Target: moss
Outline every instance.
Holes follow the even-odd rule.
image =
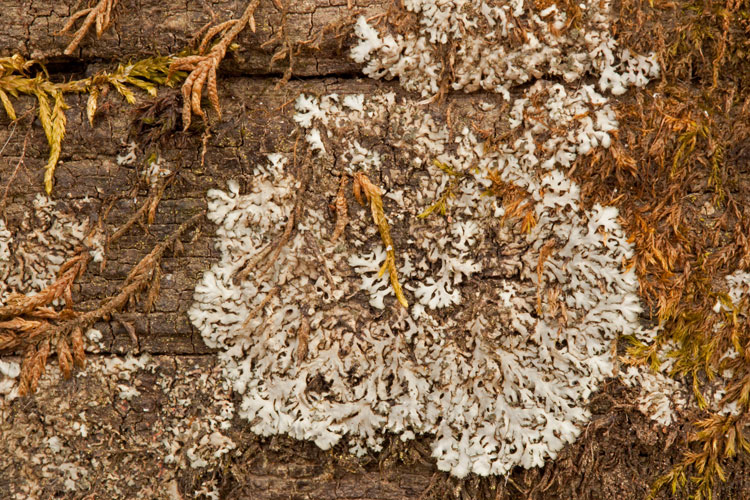
[[[672,471],[654,483],[654,491],[666,486],[695,498],[711,498],[712,492],[730,473],[723,467],[723,460],[746,447],[745,417],[749,408],[743,390],[750,364],[742,355],[730,363],[724,357],[732,348],[742,353],[750,337],[745,319],[750,313],[746,299],[733,306],[725,292],[724,276],[750,267],[750,250],[746,233],[750,226],[748,188],[742,176],[743,160],[739,145],[750,139],[750,125],[746,118],[750,89],[741,83],[750,77],[748,2],[684,1],[668,6],[655,2],[653,8],[636,0],[624,0],[620,5],[620,18],[616,27],[622,42],[638,50],[655,45],[662,68],[662,81],[621,104],[618,110],[620,135],[608,152],[589,156],[578,163],[574,175],[581,183],[584,196],[590,203],[617,201],[623,220],[636,245],[635,268],[639,277],[642,296],[662,330],[651,346],[629,339],[631,360],[656,367],[667,358],[673,360],[671,375],[690,380],[696,400],[705,411],[691,421],[696,431],[689,436],[690,449]],[[735,417],[718,415],[703,398],[706,385],[716,382],[726,384],[723,404],[738,403],[742,415]],[[728,380],[715,377],[731,365],[734,373]],[[725,306],[719,313],[713,310],[717,301]]]
[[[50,148],[49,158],[46,166],[44,183],[47,194],[51,194],[54,181],[54,172],[60,157],[62,144],[66,129],[66,118],[64,112],[68,107],[65,101],[65,95],[71,93],[85,93],[89,95],[86,111],[89,123],[93,126],[99,96],[106,87],[112,86],[131,104],[137,102],[132,88],[136,87],[155,97],[159,85],[169,84],[167,77],[172,57],[154,57],[126,64],[119,64],[114,71],[102,71],[91,77],[59,83],[50,80],[48,72],[42,63],[34,60],[27,60],[17,54],[11,57],[0,58],[0,97],[6,113],[11,120],[16,120],[16,113],[10,97],[17,98],[20,93],[35,96],[38,101],[38,114]],[[182,73],[178,78],[185,78]]]

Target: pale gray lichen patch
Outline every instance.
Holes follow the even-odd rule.
[[[321,209],[305,202],[294,235],[267,270],[245,273],[281,234],[295,204],[295,179],[289,169],[259,169],[249,192],[241,193],[237,183],[209,192],[209,217],[218,225],[216,245],[222,256],[198,284],[190,317],[208,345],[219,348],[225,374],[243,400],[239,411],[258,435],[287,434],[327,449],[342,441],[357,455],[380,449],[385,432],[409,440],[417,434],[434,435],[432,449],[439,468],[456,476],[506,474],[513,466],[538,467],[575,439],[587,417],[586,402],[604,378],[613,374],[613,343],[617,336],[635,334],[638,324],[637,280],[627,261],[633,256],[614,207],[581,208],[578,187],[563,174],[579,156],[610,145],[618,123],[608,98],[598,92],[620,95],[631,85],[643,86],[660,71],[654,60],[618,47],[610,31],[609,2],[583,2],[574,25],[557,4],[541,10],[524,1],[488,2],[481,0],[407,0],[403,12],[391,11],[377,27],[361,17],[354,28],[359,41],[350,54],[371,78],[398,78],[401,86],[431,99],[419,102],[393,94],[298,96],[295,119],[316,162],[344,176],[364,174],[381,187],[394,248],[384,248],[368,214],[353,214],[341,243],[327,244],[331,230]],[[479,104],[482,124],[424,106],[450,90],[474,91],[480,89],[503,96]],[[398,276],[411,306],[408,311],[395,304],[393,288],[380,270],[390,250],[395,250]]]
[[[216,498],[218,490],[216,472],[233,452],[238,432],[229,428],[234,411],[228,387],[214,359],[207,357],[130,356],[124,357],[91,355],[87,356],[87,369],[76,373],[72,380],[60,382],[60,372],[55,359],[50,362],[33,399],[15,400],[11,404],[0,402],[0,430],[4,487],[3,498],[14,499],[90,497],[101,498]],[[122,398],[122,391],[134,393],[130,398]],[[4,364],[0,364],[0,371],[7,371]]]
[[[534,3],[515,0],[500,2],[481,0],[405,0],[402,4],[406,12],[392,15],[402,17],[389,26],[379,21],[372,26],[365,17],[360,17],[354,29],[360,43],[352,48],[350,55],[354,61],[365,64],[362,72],[373,78],[397,78],[405,89],[430,97],[448,89],[472,92],[480,89],[504,95],[509,101],[511,87],[540,78],[560,77],[567,83],[576,82],[589,73],[597,76],[599,89],[620,96],[631,85],[643,86],[660,71],[653,55],[645,56],[634,54],[626,48],[619,48],[611,32],[610,1],[583,1],[574,6],[579,15],[573,20],[563,5],[552,4],[543,9],[535,8]],[[408,21],[416,15],[416,23]]]
[[[52,283],[56,277],[61,265],[75,254],[77,247],[84,245],[89,249],[96,262],[103,258],[102,236],[91,232],[91,221],[76,217],[75,212],[88,204],[92,200],[86,199],[71,202],[71,206],[65,207],[43,195],[37,195],[33,203],[13,232],[6,226],[6,221],[0,218],[0,306],[5,304],[10,294],[15,293],[25,294],[39,292]]]
[[[635,388],[638,392],[636,401],[639,411],[650,418],[653,422],[665,427],[671,425],[677,418],[677,411],[684,409],[687,404],[687,399],[688,390],[684,383],[669,376],[670,371],[674,368],[674,357],[662,356],[663,361],[655,371],[650,366],[627,366],[623,365],[618,373],[618,377],[626,386]],[[658,328],[638,329],[634,337],[643,342],[653,342],[657,335]],[[665,354],[673,350],[675,346],[673,342],[663,346],[661,353]]]
[[[386,276],[376,276],[386,254],[370,219],[353,215],[342,244],[327,244],[331,229],[320,210],[307,206],[293,236],[267,274],[251,273],[246,281],[234,279],[247,263],[282,231],[293,206],[294,178],[285,171],[260,170],[248,193],[241,193],[237,183],[209,192],[209,218],[218,225],[216,245],[223,255],[198,284],[190,317],[208,345],[219,348],[224,372],[242,399],[239,412],[260,435],[286,434],[328,448],[342,441],[356,454],[379,449],[387,431],[407,440],[418,434],[433,434],[433,454],[440,468],[460,477],[470,474],[506,474],[514,465],[539,466],[575,439],[589,415],[584,405],[603,379],[613,373],[613,339],[636,330],[639,310],[636,275],[624,265],[633,254],[611,206],[582,210],[577,187],[557,169],[594,147],[607,146],[608,132],[617,127],[610,110],[591,86],[571,92],[558,83],[538,82],[516,101],[510,117],[497,110],[493,118],[511,130],[515,139],[490,150],[467,127],[454,131],[414,101],[389,93],[354,99],[299,97],[296,120],[314,140],[329,139],[317,153],[318,162],[335,163],[345,172],[364,171],[373,178],[387,179],[390,170],[408,165],[407,184],[393,184],[384,195],[386,213],[393,229],[399,274],[412,307],[407,311],[396,304]],[[526,194],[535,223],[524,232],[520,218],[506,215],[502,199],[492,195],[493,176]],[[453,176],[459,178],[447,203],[450,217],[417,218],[447,188]],[[539,102],[555,112],[543,121],[530,118]],[[299,334],[304,321],[312,328],[302,357]],[[548,134],[552,125],[568,132],[561,137]],[[449,166],[454,175],[447,174],[432,161]],[[310,252],[309,241],[314,240],[320,251]]]

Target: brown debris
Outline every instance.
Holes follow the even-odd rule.
[[[540,250],[538,260],[536,271],[537,275],[537,311],[541,316],[542,310],[542,295],[541,297],[543,279],[544,263],[549,256],[551,254],[557,243],[553,238],[544,244]],[[550,303],[555,303],[554,301],[550,301]]]
[[[297,366],[300,366],[307,354],[308,350],[308,342],[310,331],[310,326],[309,322],[306,317],[302,317],[300,326],[297,332],[298,345],[296,355],[297,353],[297,360],[296,362]]]
[[[330,239],[330,243],[334,244],[343,233],[348,222],[348,207],[345,192],[348,181],[346,176],[342,176],[338,193],[337,194],[335,203],[336,221],[334,230]],[[358,200],[361,204],[361,197],[358,197]]]

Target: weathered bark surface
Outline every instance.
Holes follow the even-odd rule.
[[[37,393],[0,409],[0,490],[16,498],[191,498],[205,484],[215,484],[222,498],[416,499],[431,495],[440,498],[550,498],[642,499],[652,481],[680,459],[682,429],[656,430],[635,408],[631,393],[613,381],[591,402],[592,420],[577,443],[566,448],[557,461],[540,470],[516,470],[509,479],[454,481],[436,471],[425,445],[402,445],[396,440],[379,456],[356,460],[340,450],[325,453],[312,445],[283,438],[263,439],[251,435],[236,416],[225,433],[238,446],[207,468],[192,468],[186,451],[214,429],[193,427],[232,397],[218,389],[217,357],[204,344],[186,316],[197,280],[218,256],[212,242],[213,226],[204,220],[199,233],[186,236],[182,255],[168,252],[162,261],[161,293],[153,312],[145,314],[136,306],[111,321],[96,325],[104,335],[104,352],[90,356],[90,370],[63,383],[53,367]],[[254,166],[270,152],[291,152],[294,145],[291,101],[301,93],[368,93],[387,84],[359,79],[352,75],[357,70],[335,40],[324,43],[318,52],[302,52],[295,62],[293,75],[315,77],[276,88],[287,61],[268,66],[277,45],[260,48],[277,30],[282,17],[271,2],[263,1],[256,14],[257,34],[244,30],[237,42],[241,48],[227,56],[219,86],[224,117],[212,126],[203,163],[200,129],[172,133],[159,148],[168,165],[180,171],[159,205],[154,224],[145,229],[137,226],[111,248],[103,273],[94,263],[76,286],[74,299],[80,309],[92,308],[119,289],[131,268],[181,223],[205,209],[206,190],[225,186],[228,178],[250,183]],[[238,16],[246,0],[173,3],[156,0],[121,0],[113,26],[98,40],[89,33],[74,57],[62,56],[70,35],[56,35],[79,1],[9,0],[2,6],[4,23],[0,23],[0,55],[20,54],[56,62],[60,78],[88,72],[96,64],[177,52],[211,19],[209,5],[219,22]],[[67,131],[52,197],[63,203],[87,197],[97,199],[88,215],[94,218],[108,201],[121,194],[104,224],[110,231],[131,217],[147,194],[139,166],[118,166],[115,159],[131,140],[143,141],[133,109],[112,91],[101,103],[93,129],[86,120],[86,97],[68,97]],[[12,126],[3,112],[0,117],[0,196],[8,185],[6,215],[9,227],[18,223],[41,189],[48,148],[44,133],[32,114],[22,117],[36,102],[23,97],[17,106],[18,124]],[[350,15],[345,0],[290,1],[286,33],[293,42],[305,41],[325,26]],[[150,369],[133,369],[126,379],[121,371],[105,372],[106,358],[127,353],[151,353]],[[309,203],[330,204],[336,193],[336,177],[321,171]],[[723,498],[741,498],[750,484],[727,484]],[[369,2],[359,10],[371,14],[385,8],[386,2]],[[175,462],[165,461],[171,442],[179,442]],[[451,96],[447,102],[459,107],[471,97]],[[139,394],[127,400],[121,386],[138,388]],[[137,346],[121,323],[135,326]],[[50,438],[59,437],[63,448],[55,453]],[[70,472],[69,462],[87,472]],[[178,91],[163,90],[160,96],[178,95]],[[748,469],[744,462],[736,462],[737,471]]]
[[[294,130],[291,101],[300,93],[368,93],[379,85],[369,81],[324,79],[307,82],[292,82],[278,90],[276,78],[225,78],[220,83],[220,98],[224,108],[223,120],[213,127],[214,132],[207,144],[205,163],[201,165],[201,135],[193,133],[177,133],[161,151],[171,169],[180,169],[175,186],[167,190],[161,202],[153,225],[149,226],[146,234],[139,228],[135,228],[112,246],[104,272],[98,273],[98,265],[90,263],[90,272],[77,282],[78,300],[82,307],[92,307],[105,297],[116,293],[132,267],[183,222],[206,208],[205,193],[210,188],[225,188],[228,179],[250,182],[256,164],[267,161],[265,154],[276,152],[289,153],[294,145],[290,135]],[[122,226],[140,206],[148,191],[140,175],[142,165],[118,166],[116,159],[136,137],[131,136],[133,110],[120,96],[112,94],[102,105],[94,127],[90,127],[85,115],[86,96],[68,98],[70,108],[66,113],[68,125],[61,161],[56,170],[53,197],[65,203],[87,197],[97,199],[88,215],[95,219],[105,201],[134,189],[133,194],[116,202],[106,222],[110,228]],[[208,352],[185,314],[190,305],[196,281],[217,256],[212,244],[213,225],[206,221],[197,240],[185,246],[185,254],[177,257],[168,254],[162,262],[161,294],[151,314],[123,313],[122,319],[132,322],[139,340],[138,351],[171,354],[198,354]],[[28,122],[13,128],[4,115],[0,119],[0,140],[6,146],[0,168],[0,177],[8,187],[6,213],[9,225],[17,224],[35,197],[42,192],[43,168],[49,153],[44,131]],[[104,333],[109,352],[122,353],[133,349],[130,336],[118,322],[96,325]],[[26,133],[31,133],[22,168],[11,178],[22,152]],[[24,99],[29,108],[35,104],[35,99]],[[335,188],[329,185],[329,196],[335,195]],[[317,189],[323,194],[327,188],[322,185]],[[24,112],[19,105],[19,116]]]
[[[71,57],[64,55],[64,50],[81,24],[81,19],[68,33],[60,34],[70,15],[80,8],[81,3],[76,0],[53,2],[46,0],[9,0],[3,3],[3,22],[0,26],[0,55],[19,53],[27,57],[63,63],[103,60],[120,62],[179,52],[201,38],[196,36],[207,23],[217,23],[239,17],[247,4],[244,0],[224,0],[205,2],[194,0],[179,3],[156,0],[121,0],[115,10],[115,15],[111,26],[97,40],[93,27]],[[230,53],[223,66],[225,70],[248,75],[284,72],[288,65],[288,60],[280,60],[269,66],[272,55],[281,44],[276,42],[260,47],[275,36],[282,25],[282,13],[270,2],[261,2],[256,11],[256,33],[246,30],[235,40],[239,47]],[[362,0],[352,3],[352,10],[348,9],[346,0],[303,0],[287,2],[288,8],[284,18],[285,39],[293,43],[306,41],[330,24],[344,20],[355,14],[371,15],[382,12],[389,2],[383,0]],[[341,54],[338,41],[330,39],[317,50],[302,51],[295,59],[294,74],[300,76],[317,76],[338,73],[349,73],[358,71],[358,67]]]
[[[631,395],[616,385],[608,385],[592,402],[593,419],[578,442],[566,448],[557,461],[540,470],[516,471],[509,480],[453,481],[436,472],[429,459],[428,444],[419,442],[404,446],[396,440],[381,455],[356,460],[343,450],[324,452],[313,445],[284,438],[259,439],[244,429],[242,420],[234,418],[229,429],[220,431],[238,446],[207,467],[192,468],[187,450],[192,448],[197,456],[210,456],[211,448],[204,452],[200,442],[213,431],[204,422],[232,397],[220,389],[221,374],[214,356],[159,355],[145,361],[146,369],[106,369],[111,356],[89,355],[89,368],[69,381],[61,381],[55,365],[43,379],[37,395],[15,402],[3,415],[0,426],[3,435],[0,486],[12,498],[82,498],[190,498],[206,484],[215,485],[221,498],[276,499],[404,499],[435,498],[642,499],[656,471],[667,467],[673,458],[677,428],[666,435],[652,431],[647,419],[626,402]],[[730,498],[739,498],[746,485],[734,484]],[[140,392],[126,400],[129,387]],[[177,464],[166,458],[173,451]]]

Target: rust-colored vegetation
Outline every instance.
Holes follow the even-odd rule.
[[[750,304],[746,298],[733,307],[725,293],[724,276],[739,270],[750,271],[750,185],[747,177],[750,160],[750,86],[750,4],[739,1],[693,1],[647,3],[639,0],[625,0],[619,4],[619,19],[615,27],[623,45],[644,53],[655,49],[662,68],[662,79],[618,104],[619,133],[611,148],[578,159],[572,174],[581,185],[585,203],[611,203],[619,207],[622,221],[635,246],[634,264],[651,321],[662,326],[654,346],[631,342],[628,362],[658,366],[669,341],[675,342],[673,376],[686,378],[692,385],[697,402],[704,411],[691,416],[695,430],[688,438],[689,448],[681,462],[654,484],[654,493],[667,484],[674,492],[690,492],[696,499],[710,498],[717,483],[730,475],[721,462],[739,451],[749,451],[747,427],[750,410]],[[704,384],[731,368],[723,403],[737,403],[738,415],[712,414],[702,393]],[[733,348],[740,355],[733,359],[722,357]],[[731,310],[713,311],[718,300]]]
[[[44,372],[50,353],[56,353],[61,370],[65,379],[71,376],[73,365],[82,367],[86,364],[82,332],[90,328],[98,321],[107,320],[145,292],[144,312],[150,311],[158,295],[161,275],[160,260],[165,251],[170,248],[177,250],[182,246],[179,239],[188,229],[200,221],[204,214],[200,213],[185,222],[166,239],[158,244],[131,269],[120,290],[115,294],[102,300],[98,308],[86,311],[76,310],[72,289],[75,280],[85,273],[92,258],[87,247],[81,246],[73,257],[63,264],[55,281],[39,293],[19,294],[12,295],[0,309],[0,353],[15,352],[24,353],[20,377],[19,396],[35,392],[39,379]],[[106,239],[105,248],[121,237],[136,223],[151,222],[147,212],[161,200],[167,182],[163,182],[160,188],[151,190],[140,209],[135,212],[124,226]],[[100,225],[91,230],[90,238],[101,237],[102,229]],[[53,305],[57,299],[63,299],[63,307]]]
[[[217,81],[217,68],[225,56],[228,48],[237,35],[249,24],[252,31],[256,31],[254,12],[261,0],[251,0],[240,18],[230,20],[209,28],[199,47],[197,55],[189,55],[177,58],[172,61],[169,68],[169,76],[180,70],[191,71],[182,86],[183,104],[182,118],[184,131],[188,129],[191,123],[191,118],[193,113],[205,119],[205,115],[200,104],[204,83],[207,88],[207,95],[214,109],[221,119],[221,109],[218,96]],[[223,33],[221,37],[206,54],[205,52],[214,37]]]
[[[64,55],[71,55],[78,47],[88,32],[92,25],[95,25],[95,30],[98,39],[111,23],[112,17],[112,12],[119,0],[99,0],[95,6],[80,10],[70,16],[67,23],[60,31],[60,33],[65,33],[70,31],[73,27],[78,19],[84,18],[83,22],[79,28],[75,33],[73,39],[69,44],[64,51]]]

